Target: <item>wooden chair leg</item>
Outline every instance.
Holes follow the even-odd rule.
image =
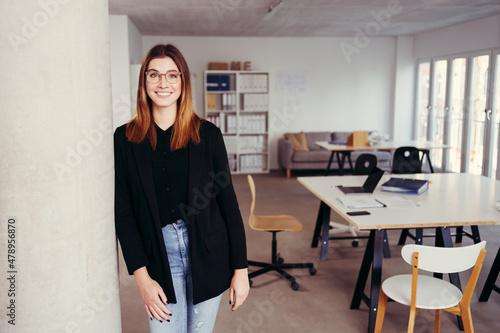
[[[286,171],[286,178],[290,178],[291,176],[291,171],[292,170],[288,169]]]
[[[415,318],[416,320],[417,309],[413,308],[410,308],[410,313],[408,327],[408,333],[412,333],[414,332]]]
[[[442,312],[442,311],[438,309],[439,310],[435,310],[435,333],[440,333],[441,316]]]
[[[464,333],[472,333],[474,332],[470,307],[465,307],[460,309],[460,315],[462,319],[464,328]]]
[[[377,314],[374,333],[381,333],[384,318],[388,300],[387,296],[381,289],[379,297],[379,301],[377,310]]]

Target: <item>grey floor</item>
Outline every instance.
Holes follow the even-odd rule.
[[[283,232],[278,234],[278,250],[286,262],[313,262],[318,271],[315,276],[310,276],[308,270],[290,270],[300,285],[299,291],[293,291],[288,281],[273,272],[254,278],[250,294],[245,304],[237,311],[231,312],[226,291],[222,300],[215,326],[214,332],[242,333],[289,332],[333,332],[354,333],[367,331],[368,309],[363,303],[359,310],[349,310],[350,303],[366,240],[361,239],[359,247],[353,248],[350,240],[330,241],[327,261],[319,261],[319,250],[310,248],[313,230],[320,201],[297,182],[296,176],[313,176],[322,174],[309,172],[297,173],[287,180],[280,171],[274,171],[269,174],[254,175],[257,192],[256,214],[291,214],[299,218],[305,226],[301,233]],[[478,302],[479,295],[500,243],[500,226],[480,226],[481,238],[487,241],[487,257],[472,300],[472,315],[476,332],[500,332],[500,294],[493,292],[488,302]],[[120,254],[120,290],[123,333],[148,332],[147,318],[134,279],[126,273],[124,262]],[[245,175],[234,175],[233,180],[247,232],[248,256],[250,260],[270,261],[271,243],[271,234],[251,230],[248,226],[248,219],[250,203],[250,192]],[[400,257],[400,247],[397,243],[400,232],[394,229],[388,233],[392,258],[383,260],[383,279],[392,275],[410,271],[410,267]],[[409,308],[389,302],[383,332],[406,332]],[[415,332],[434,332],[433,312],[421,311],[417,316]],[[459,332],[456,323],[456,317],[448,313],[443,313],[441,332]],[[424,238],[424,244],[433,244],[434,238]],[[460,275],[463,282],[468,280],[468,271]],[[465,238],[463,244],[472,244],[471,239]],[[332,213],[332,220],[337,219]]]

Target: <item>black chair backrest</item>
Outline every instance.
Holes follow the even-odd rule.
[[[420,157],[420,152],[418,148],[414,147],[401,147],[396,149],[393,158],[392,173],[397,174],[422,173],[422,163]]]
[[[358,175],[369,175],[373,168],[377,166],[378,161],[376,155],[372,154],[365,153],[361,154],[360,154],[356,160],[354,169],[353,174]]]

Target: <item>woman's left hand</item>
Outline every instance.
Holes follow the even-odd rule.
[[[234,272],[229,291],[229,301],[232,306],[233,311],[243,304],[247,297],[249,293],[250,285],[249,287],[248,269],[246,268],[244,269],[236,269]]]

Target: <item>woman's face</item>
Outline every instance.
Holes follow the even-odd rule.
[[[151,60],[145,74],[151,78],[146,80],[146,90],[148,95],[151,99],[153,108],[158,110],[163,109],[177,108],[177,101],[180,96],[182,87],[182,80],[179,75],[177,82],[173,83],[169,83],[175,81],[176,73],[179,72],[178,68],[172,59],[168,57],[156,58]],[[159,77],[160,81],[156,83],[151,83],[150,80]]]

